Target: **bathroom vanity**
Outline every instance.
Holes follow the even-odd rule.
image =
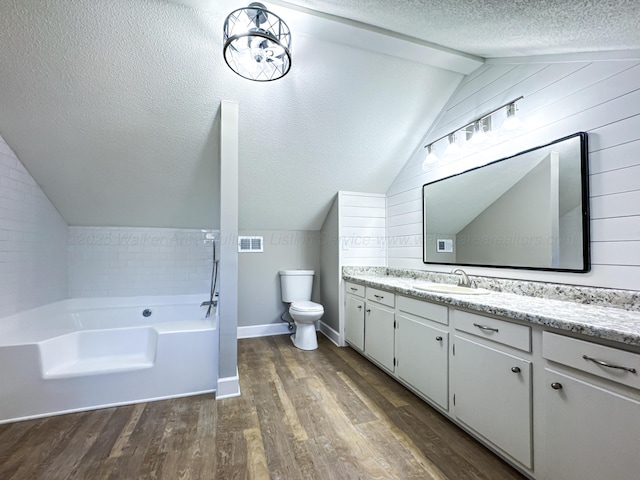
[[[468,295],[431,292],[415,288],[420,279],[390,275],[383,269],[345,269],[345,339],[352,347],[531,478],[554,480],[638,479],[640,471],[640,312],[560,300],[498,292],[491,289],[484,295]]]

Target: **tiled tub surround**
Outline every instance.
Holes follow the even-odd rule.
[[[445,294],[414,289],[416,283],[427,281],[431,282],[455,284],[460,279],[458,275],[412,270],[360,267],[343,267],[343,278],[348,281],[405,295],[488,314],[496,315],[625,344],[640,347],[640,292],[599,288],[579,287],[556,284],[510,280],[472,276],[468,276],[478,287],[489,289],[491,293],[484,295]]]

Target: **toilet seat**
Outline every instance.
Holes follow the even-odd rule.
[[[322,305],[311,301],[296,301],[291,303],[289,311],[304,313],[315,313],[324,312],[324,309]]]

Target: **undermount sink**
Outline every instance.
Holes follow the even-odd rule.
[[[475,288],[449,284],[424,282],[426,283],[414,284],[413,287],[417,289],[441,293],[455,294],[478,295],[489,294],[491,291],[481,288]]]

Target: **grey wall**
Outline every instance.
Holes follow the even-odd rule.
[[[264,251],[260,253],[239,253],[238,303],[238,326],[246,326],[263,325],[281,322],[280,316],[286,308],[281,299],[280,281],[278,273],[280,270],[295,269],[310,269],[315,271],[314,284],[312,300],[320,303],[321,296],[320,248],[320,231],[276,230],[241,230],[239,236],[264,236]]]
[[[427,235],[426,254],[426,259],[429,261],[444,263],[449,262],[457,262],[457,255],[458,247],[456,243],[456,233],[437,233],[439,234]],[[453,252],[437,252],[437,241],[440,239],[451,239],[453,242]]]
[[[545,159],[515,185],[499,198],[457,234],[457,261],[461,263],[526,265],[551,265],[551,225],[549,221],[550,207],[549,187],[550,183],[550,161]],[[537,198],[536,203],[528,200],[532,198]]]
[[[580,205],[560,217],[560,236],[563,240],[559,246],[560,268],[568,268],[568,266],[574,266],[580,263],[582,259],[580,254],[581,249],[575,247],[582,244],[582,237],[575,232],[581,232],[582,228],[582,213]]]
[[[220,183],[220,257],[219,289],[221,300],[219,306],[219,340],[220,344],[219,363],[219,378],[230,379],[229,391],[223,391],[219,381],[217,396],[233,395],[239,393],[239,380],[236,386],[233,381],[237,373],[237,337],[238,315],[238,259],[237,246],[230,240],[238,237],[238,214],[239,210],[238,187],[239,107],[236,102],[222,101],[220,111],[220,156],[221,160]],[[222,386],[227,386],[225,381]]]
[[[323,317],[322,322],[329,326],[334,330],[340,332],[339,317],[340,297],[339,293],[340,285],[340,268],[339,235],[338,228],[339,224],[338,211],[338,201],[336,197],[326,218],[321,230],[321,239],[320,258],[321,302],[324,307],[325,313]]]

